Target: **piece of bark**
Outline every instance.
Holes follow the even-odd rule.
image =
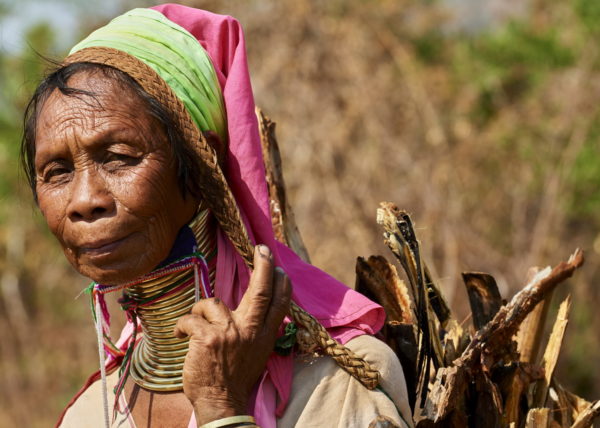
[[[431,280],[426,274],[426,270],[420,254],[420,247],[412,226],[412,221],[407,213],[398,209],[395,205],[387,202],[382,202],[377,212],[377,222],[384,227],[385,242],[401,264],[409,280],[415,307],[415,315],[419,336],[419,347],[417,363],[418,371],[417,393],[419,406],[425,403],[425,396],[427,392],[432,364],[434,370],[443,365],[443,352],[436,323],[438,319],[442,325],[448,321],[449,310],[443,298]]]
[[[479,330],[463,354],[445,374],[444,387],[439,391],[435,406],[435,410],[432,414],[434,420],[443,419],[455,408],[454,397],[459,397],[463,395],[466,384],[466,379],[476,375],[478,371],[489,371],[491,367],[496,361],[496,355],[505,353],[506,346],[510,343],[520,324],[528,313],[552,290],[560,283],[572,275],[576,269],[583,264],[583,253],[578,248],[567,262],[562,262],[553,269],[547,269],[539,273],[525,288],[515,295],[511,301],[500,309],[494,318],[483,328]]]
[[[566,393],[558,382],[553,378],[551,382],[551,387],[549,390],[549,396],[552,400],[552,404],[551,408],[553,412],[554,418],[561,426],[567,428],[571,426],[574,420],[572,408]]]
[[[600,399],[591,404],[585,409],[581,412],[571,427],[572,428],[588,428],[592,426],[594,419],[600,416]]]
[[[540,407],[545,406],[547,395],[558,359],[564,336],[568,322],[568,318],[571,306],[571,298],[570,294],[561,304],[558,311],[557,317],[547,344],[541,364],[545,374],[543,379],[536,383],[532,407]]]
[[[498,383],[501,393],[504,398],[504,409],[503,414],[505,423],[513,423],[517,426],[522,426],[521,422],[525,419],[527,410],[527,393],[529,385],[534,381],[543,377],[542,371],[536,366],[529,363],[521,362],[514,362],[509,365],[496,368],[493,375],[493,380]]]
[[[570,409],[572,419],[574,422],[579,419],[583,412],[590,408],[590,406],[593,404],[583,398],[576,395],[565,389],[555,380],[553,380],[555,385],[561,388],[569,404],[568,408]]]
[[[357,279],[356,286],[356,290],[375,299],[380,304],[384,307],[389,321],[396,321],[406,323],[412,323],[414,319],[413,314],[414,310],[413,305],[410,299],[408,290],[405,284],[399,277],[395,267],[388,262],[383,256],[372,256],[366,260],[361,257],[357,257],[356,269]]]
[[[524,320],[518,332],[516,339],[521,361],[535,363],[538,361],[538,356],[544,331],[548,310],[551,304],[553,294],[551,291],[533,310]],[[527,282],[533,279],[540,270],[538,267],[532,267],[528,270],[527,277]]]
[[[421,414],[417,415],[417,420],[428,420],[436,426],[450,426],[449,422],[455,415],[460,414],[464,415],[466,420],[466,412],[458,410],[465,406],[464,400],[465,398],[464,391],[468,386],[469,380],[469,376],[467,372],[456,366],[438,368],[435,379],[426,398]],[[447,412],[441,412],[440,409],[445,409]]]
[[[410,323],[414,322],[414,305],[411,299],[407,286],[399,276],[395,266],[391,264],[382,256],[371,256],[368,261],[371,266],[379,273],[383,280],[383,283],[386,289],[396,303],[401,313],[401,317],[397,321],[405,323]]]
[[[468,345],[470,341],[470,335],[460,324],[453,319],[451,319],[446,325],[442,332],[443,362],[446,367],[451,365],[453,361],[461,355]]]
[[[483,373],[475,377],[471,384],[468,401],[470,406],[473,410],[469,419],[469,425],[476,427],[502,428],[502,400],[497,385],[491,381],[487,374]]]
[[[408,398],[411,408],[414,412],[416,398],[417,384],[417,355],[418,347],[413,324],[411,323],[403,323],[392,321],[385,324],[383,333],[387,343],[392,349],[398,357],[404,372],[405,380],[407,388]]]
[[[370,263],[373,256],[368,260],[358,256],[356,266],[356,284],[355,289],[362,294],[369,294],[374,297],[374,300],[382,306],[386,313],[388,321],[403,321],[402,311],[395,299],[390,293],[386,285],[386,280],[378,269]]]
[[[525,428],[547,428],[549,424],[549,408],[533,408],[529,410],[527,415]]]
[[[516,338],[521,361],[534,363],[538,361],[538,356],[546,321],[548,309],[551,303],[553,293],[549,293],[547,297],[541,301],[525,319],[522,323]]]
[[[475,272],[463,272],[462,277],[467,289],[471,309],[473,316],[473,323],[476,331],[480,329],[486,324],[491,321],[502,305],[502,299],[495,280],[491,275],[485,273]]]
[[[461,358],[466,362],[480,357],[482,351],[493,355],[509,343],[524,319],[543,298],[559,284],[568,278],[582,265],[584,260],[582,251],[578,249],[570,257],[567,262],[562,262],[552,269],[546,269],[539,274],[517,294],[513,298],[508,304],[500,309],[492,321],[477,333]]]
[[[293,212],[290,205],[287,200],[285,184],[284,180],[280,153],[275,133],[276,124],[272,121],[257,107],[255,111],[258,121],[267,183],[270,200],[270,210],[273,228],[276,239],[289,247],[305,261],[310,262],[309,256],[296,224]]]
[[[418,243],[412,227],[412,222],[408,213],[400,209],[394,204],[390,202],[381,202],[377,212],[377,221],[384,229],[385,243],[399,260],[406,272],[412,289],[414,302],[418,304],[419,291],[417,282],[419,277],[425,288],[427,299],[443,327],[450,317],[451,312],[447,303],[432,279],[431,275],[426,265],[419,257],[415,257],[414,253],[418,251]],[[414,239],[407,239],[407,235]]]

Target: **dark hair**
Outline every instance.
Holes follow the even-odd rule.
[[[193,196],[200,198],[198,169],[195,162],[197,158],[195,153],[186,141],[172,113],[153,97],[146,92],[136,81],[127,74],[110,66],[92,63],[74,63],[65,66],[61,66],[48,74],[40,83],[26,107],[24,118],[24,131],[21,146],[21,162],[34,197],[37,203],[35,164],[36,145],[36,126],[39,113],[44,103],[53,91],[57,89],[66,96],[79,97],[88,97],[98,103],[94,92],[68,86],[68,81],[72,76],[80,72],[100,72],[106,77],[114,80],[133,91],[143,102],[146,107],[146,112],[152,115],[163,127],[173,154],[179,186],[184,198],[188,192]]]

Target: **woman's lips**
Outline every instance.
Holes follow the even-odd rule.
[[[130,235],[128,235],[122,238],[99,240],[83,244],[79,246],[78,251],[79,255],[95,256],[99,256],[111,253],[119,247]]]

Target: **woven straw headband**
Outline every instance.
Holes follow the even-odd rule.
[[[92,63],[110,66],[127,74],[135,80],[142,88],[170,111],[175,113],[174,117],[186,141],[190,144],[200,160],[199,170],[200,174],[199,186],[203,199],[232,243],[247,265],[252,269],[254,249],[242,220],[237,204],[219,164],[216,153],[195,125],[189,113],[182,102],[170,87],[153,69],[137,58],[117,49],[104,47],[88,47],[71,54],[63,62],[64,66],[75,63]],[[338,365],[353,376],[369,389],[373,389],[378,385],[380,376],[378,371],[361,358],[332,338],[324,327],[313,317],[292,301],[290,307],[290,313],[295,322],[307,330],[311,338],[325,354],[330,355]]]

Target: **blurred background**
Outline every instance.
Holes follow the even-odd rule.
[[[313,263],[353,286],[355,257],[381,253],[391,259],[374,218],[379,201],[391,201],[412,213],[426,258],[458,319],[467,322],[468,302],[459,273],[469,269],[493,274],[507,300],[524,284],[528,267],[555,264],[580,246],[588,258],[581,272],[555,292],[555,302],[570,292],[575,300],[557,377],[570,390],[588,399],[600,399],[600,292],[595,281],[600,278],[600,57],[600,2],[589,0],[373,0],[217,1],[186,1],[185,4],[238,17],[245,29],[256,102],[276,122],[289,196]],[[0,0],[0,426],[46,427],[54,424],[61,410],[97,366],[97,351],[87,296],[80,293],[88,282],[71,270],[35,208],[18,164],[22,111],[47,66],[39,56],[61,59],[76,41],[117,14],[134,7],[157,4],[149,1],[121,0],[90,2],[83,0]],[[120,314],[115,310],[114,324],[121,325]]]

